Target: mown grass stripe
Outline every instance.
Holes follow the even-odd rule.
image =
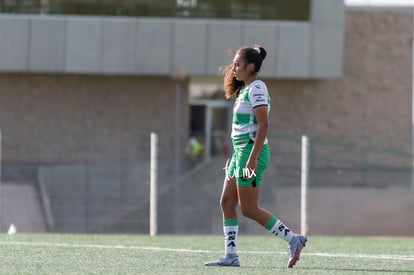
[[[5,245],[22,246],[34,246],[57,247],[87,248],[106,249],[114,249],[137,250],[142,250],[163,251],[167,252],[190,253],[204,253],[209,254],[216,253],[220,253],[223,251],[203,250],[192,249],[172,248],[159,247],[149,246],[136,246],[114,245],[85,244],[54,243],[40,242],[21,242],[12,241],[8,242],[0,242],[0,245],[7,246]],[[414,261],[414,255],[392,255],[370,254],[361,254],[339,253],[313,253],[303,252],[302,255],[305,256],[324,257],[345,258],[370,259],[383,260],[413,261]],[[246,251],[240,250],[239,253],[242,254],[270,254],[285,255],[287,252],[255,251]]]

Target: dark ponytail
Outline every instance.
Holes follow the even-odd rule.
[[[265,59],[267,54],[266,50],[262,47],[258,46],[253,48],[252,47],[244,48],[240,50],[240,54],[244,56],[247,65],[253,63],[255,66],[255,71],[257,74],[260,70],[262,65],[263,60]]]

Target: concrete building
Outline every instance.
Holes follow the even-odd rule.
[[[182,232],[177,224],[190,209],[173,210],[188,194],[174,185],[178,176],[185,172],[185,148],[189,135],[196,130],[191,127],[193,106],[199,106],[197,117],[210,157],[215,155],[217,130],[226,131],[229,123],[221,123],[216,130],[214,122],[227,121],[230,104],[222,100],[189,100],[189,89],[194,82],[207,79],[217,79],[218,68],[232,61],[226,50],[257,43],[269,50],[261,74],[268,84],[272,99],[272,133],[285,133],[296,136],[307,134],[314,138],[374,145],[406,151],[411,149],[410,114],[411,17],[407,13],[346,11],[342,0],[306,0],[308,16],[297,20],[275,19],[258,20],[262,15],[260,7],[242,7],[234,5],[227,10],[243,18],[243,11],[256,14],[254,19],[226,19],[214,14],[214,5],[202,12],[203,18],[185,16],[196,9],[192,5],[210,1],[176,1],[176,6],[186,3],[180,7],[181,17],[162,14],[152,18],[150,12],[144,16],[89,16],[46,14],[0,14],[0,126],[2,134],[2,176],[5,183],[38,184],[44,217],[37,220],[53,231],[98,232],[119,231],[146,232],[148,227],[148,197],[150,132],[159,134],[159,184],[164,197],[162,232]],[[2,216],[0,229],[4,229],[13,217]],[[281,162],[275,157],[276,165]]]

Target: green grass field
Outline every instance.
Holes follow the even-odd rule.
[[[0,274],[7,274],[256,274],[396,274],[414,274],[414,238],[356,237],[309,237],[307,245],[302,252],[301,259],[293,269],[287,269],[287,245],[278,238],[270,236],[240,236],[239,245],[240,268],[218,267],[204,267],[203,262],[215,259],[221,255],[223,250],[223,236],[183,236],[163,235],[155,237],[140,235],[105,235],[61,234],[23,234],[9,235],[1,234],[0,239]]]

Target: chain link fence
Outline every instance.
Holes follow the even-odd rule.
[[[2,130],[2,155],[0,205],[0,229],[5,232],[11,224],[15,224],[18,230],[29,232],[76,232],[99,233],[149,233],[149,184],[150,135],[93,129],[80,131],[70,137],[66,133],[52,130],[47,133],[34,132],[29,139],[23,130]],[[368,188],[373,189],[393,187],[411,188],[411,153],[394,149],[322,140],[310,137],[310,165],[309,188]],[[159,156],[159,190],[158,223],[159,233],[220,233],[220,211],[218,203],[224,177],[225,156],[215,156],[211,161],[202,163],[181,174],[177,185],[173,174],[175,158],[168,154]],[[270,133],[271,161],[265,173],[261,201],[273,202],[275,190],[286,188],[300,188],[301,137],[284,133]]]

